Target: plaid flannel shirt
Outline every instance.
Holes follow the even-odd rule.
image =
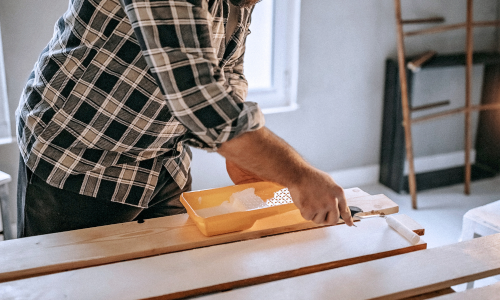
[[[240,8],[237,28],[227,44],[225,40],[227,21],[230,7],[227,0],[71,0],[67,12],[56,22],[53,37],[38,59],[25,87],[16,115],[19,147],[27,166],[38,176],[53,186],[85,195],[141,207],[147,206],[156,185],[160,170],[163,165],[177,184],[183,188],[187,179],[191,158],[187,144],[209,150],[216,150],[219,145],[244,132],[258,129],[264,125],[263,115],[255,103],[244,102],[247,92],[247,83],[243,75],[244,42],[249,31],[251,8]]]

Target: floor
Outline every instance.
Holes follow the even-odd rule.
[[[500,199],[500,175],[494,178],[473,182],[471,186],[471,194],[466,196],[463,192],[463,186],[462,184],[419,192],[417,197],[418,209],[411,209],[411,197],[407,194],[399,194],[380,184],[362,186],[358,187],[371,194],[384,194],[398,204],[400,208],[400,213],[406,214],[419,223],[425,228],[425,234],[423,238],[428,244],[428,248],[433,248],[458,242],[461,233],[462,225],[462,217],[470,209],[493,202]],[[474,282],[474,286],[477,287],[488,285],[498,281],[494,278],[488,278]],[[453,287],[457,291],[461,291],[465,289],[465,284]]]

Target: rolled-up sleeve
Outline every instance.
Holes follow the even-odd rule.
[[[241,102],[245,101],[248,94],[248,83],[245,77],[244,72],[244,58],[245,48],[244,43],[240,50],[240,55],[234,59],[234,61],[227,63],[224,67],[224,72],[228,87],[229,87],[230,95],[238,101]]]
[[[191,137],[198,141],[198,146],[210,150],[216,150],[219,145],[244,132],[256,130],[264,126],[264,116],[256,103],[250,102],[243,102],[237,97],[233,97],[224,87],[224,83],[220,78],[216,55],[211,40],[210,16],[206,0],[171,0],[167,1],[121,0],[125,11],[130,20],[144,57],[165,98],[168,107],[172,115],[188,129]]]

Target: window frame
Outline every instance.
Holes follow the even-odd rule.
[[[298,108],[297,99],[298,68],[299,64],[299,45],[300,23],[300,8],[301,0],[274,0],[273,48],[272,53],[272,87],[263,89],[252,89],[250,83],[247,101],[257,102],[261,108],[264,114],[269,114],[296,110]]]
[[[1,25],[0,26],[0,144],[6,144],[11,143],[13,139],[11,135],[11,128],[9,112],[9,107],[7,89],[5,72],[5,68],[3,50],[2,38]]]

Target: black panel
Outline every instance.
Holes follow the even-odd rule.
[[[403,174],[406,153],[401,99],[398,65],[397,60],[390,59],[386,60],[386,70],[382,132],[379,182],[397,192],[408,191],[408,177]],[[472,166],[471,181],[496,176],[500,171],[500,128],[500,109],[491,111],[484,111],[480,113],[476,145],[476,164]],[[474,53],[474,64],[485,64],[483,90],[481,104],[500,103],[500,53]],[[417,191],[455,184],[464,183],[464,167],[453,168],[416,174]],[[423,65],[422,68],[438,68],[465,65],[467,57],[463,54],[437,55]],[[411,93],[413,82],[413,73],[407,70],[408,93],[411,107]],[[414,59],[410,57],[407,61]]]

